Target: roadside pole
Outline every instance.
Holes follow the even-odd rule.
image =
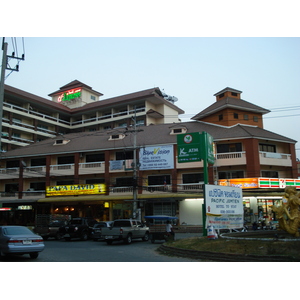
[[[203,165],[204,177],[203,196],[204,200],[202,208],[203,226],[203,236],[207,236],[206,221],[206,208],[205,189],[205,185],[208,184],[208,156],[207,151],[208,145],[207,140],[207,136],[206,132],[204,132],[202,133],[203,137],[203,144],[204,144],[202,149],[204,150],[202,154],[203,156]]]
[[[8,44],[5,42],[3,37],[2,49],[3,50],[2,65],[1,69],[0,88],[0,115],[1,119],[0,124],[0,135],[1,133],[0,140],[0,155],[2,151],[1,137],[2,139],[2,120],[3,110],[4,94],[4,90],[5,72],[7,64],[7,48]]]

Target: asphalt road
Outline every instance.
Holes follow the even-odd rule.
[[[89,241],[74,240],[76,239],[70,241],[49,239],[50,240],[45,241],[45,250],[39,254],[38,259],[33,259],[29,258],[29,255],[17,256],[9,256],[1,257],[0,261],[19,262],[198,262],[201,260],[195,260],[187,258],[165,256],[157,252],[156,249],[161,245],[162,241],[156,241],[153,245],[150,241],[146,242],[141,241],[141,239],[135,240],[129,245],[124,244],[121,242],[115,242],[111,245],[107,245],[105,242],[88,240]],[[177,234],[176,239],[184,238],[190,236],[197,236],[197,234]]]

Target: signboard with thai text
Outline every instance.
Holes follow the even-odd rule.
[[[238,228],[242,228],[244,223],[243,199],[242,190],[241,188],[224,186],[212,185],[205,185],[205,194],[206,216],[206,226],[213,225],[215,229],[223,229]]]
[[[106,184],[79,184],[77,185],[67,185],[51,186],[47,186],[46,189],[46,196],[61,196],[80,195],[101,194],[106,194]]]
[[[237,187],[244,189],[258,188],[258,178],[238,178],[234,179],[226,179],[218,180],[218,184],[222,186],[226,186]]]
[[[81,90],[83,89],[79,88],[73,88],[75,89],[71,89],[66,91],[59,96],[57,101],[59,102],[68,101],[81,97]]]
[[[227,214],[243,214],[243,200],[242,189],[240,188],[229,187],[214,185],[205,185],[205,192],[206,212],[210,214],[220,215]]]

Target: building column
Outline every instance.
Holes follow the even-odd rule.
[[[290,149],[292,165],[291,172],[291,178],[298,178],[297,162],[296,157],[295,144],[289,144],[289,149]]]
[[[23,159],[20,159],[19,164],[19,172],[18,189],[18,199],[22,199],[23,193],[24,184],[23,183],[23,172],[24,170]]]
[[[105,150],[105,176],[104,174],[105,179],[105,183],[107,187],[107,195],[109,195],[110,179],[110,171],[109,167],[110,155],[110,150]]]
[[[74,184],[79,184],[79,167],[80,153],[75,153],[74,156]]]
[[[46,158],[46,179],[45,177],[46,181],[46,186],[50,186],[51,185],[50,178],[50,173],[51,159],[51,155],[47,155]]]
[[[244,142],[246,156],[247,172],[246,176],[244,177],[253,178],[260,177],[260,167],[259,148],[259,144],[257,139],[246,139],[242,142]]]

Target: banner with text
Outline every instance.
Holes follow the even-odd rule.
[[[151,146],[140,149],[139,157],[140,169],[141,170],[148,170],[169,169],[173,169],[174,167],[174,162],[173,145],[164,145],[160,146]]]
[[[213,185],[205,185],[205,193],[206,213],[207,217],[206,222],[206,226],[213,225],[215,229],[238,228],[242,228],[244,223],[243,216],[243,197],[241,188]]]

